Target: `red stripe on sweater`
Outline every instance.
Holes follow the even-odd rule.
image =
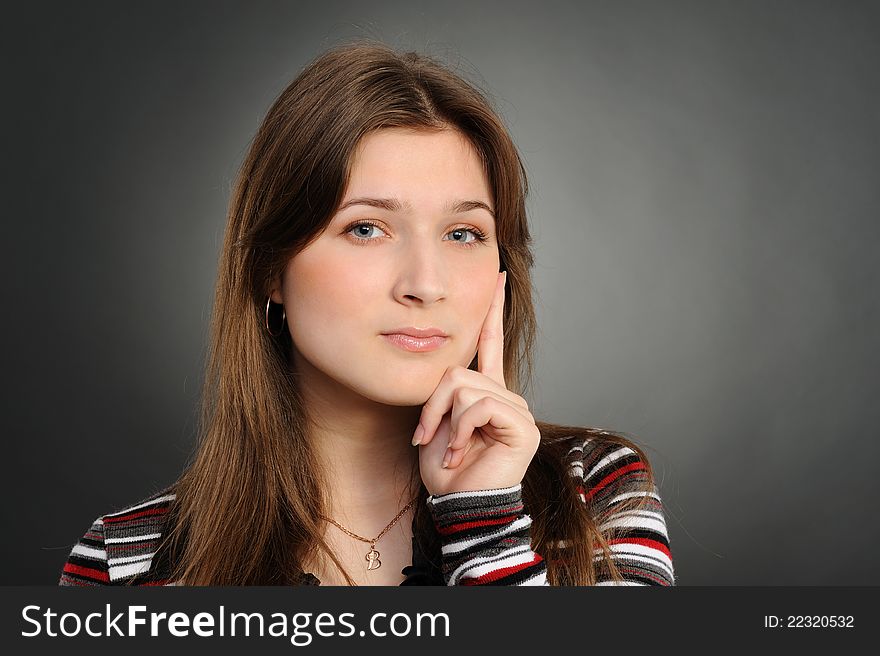
[[[73,564],[69,562],[65,564],[63,571],[69,573],[78,575],[100,581],[105,583],[109,583],[109,573],[92,568],[85,567]]]
[[[507,517],[492,520],[490,519],[459,523],[450,525],[445,527],[437,527],[438,534],[445,535],[453,534],[471,528],[485,526],[493,526],[512,523],[516,518],[514,515]]]
[[[643,462],[639,461],[627,465],[616,470],[604,478],[592,488],[586,496],[589,499],[593,497],[599,491],[618,478],[629,472],[639,470],[645,470],[646,468]]]
[[[645,538],[628,538],[624,537],[616,539],[610,540],[609,539],[608,544],[635,544],[660,551],[667,555],[671,559],[671,553],[667,546],[658,541]]]
[[[104,524],[128,521],[139,517],[159,515],[163,515],[167,513],[169,507],[164,507],[160,508],[151,508],[125,515],[113,517],[104,517]]]
[[[544,560],[539,554],[535,553],[531,561],[516,565],[491,571],[481,576],[474,578],[465,578],[461,579],[461,585],[482,585],[502,578],[528,568]]]

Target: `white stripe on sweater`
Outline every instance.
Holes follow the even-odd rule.
[[[613,497],[607,502],[609,505],[618,501],[624,500],[628,498],[637,497],[651,497],[659,501],[661,500],[658,494],[653,492],[648,493],[638,491],[634,492],[629,492],[620,494]]]
[[[126,565],[117,566],[109,568],[109,575],[111,581],[142,573],[149,571],[152,559],[143,561]]]
[[[618,527],[641,528],[659,533],[668,539],[666,526],[661,515],[657,513],[626,513],[626,515],[617,516],[601,524],[599,528],[603,533],[609,529]]]
[[[594,476],[596,472],[613,462],[628,455],[636,454],[630,447],[622,447],[601,459],[592,469],[586,477],[587,481]]]
[[[474,498],[507,494],[513,493],[520,490],[521,483],[509,487],[483,490],[454,492],[438,495],[430,495],[426,501],[430,504],[438,505],[449,500],[463,498]]]
[[[615,563],[619,561],[634,561],[646,563],[651,563],[652,567],[659,567],[666,570],[675,579],[675,572],[672,567],[672,562],[666,554],[659,550],[651,549],[637,545],[612,545],[611,554],[611,558]],[[597,562],[605,559],[604,554],[593,554],[593,562]],[[625,548],[619,549],[615,547],[626,547],[624,546],[634,547],[629,550]],[[641,555],[636,552],[636,548],[642,551]]]
[[[546,571],[542,571],[534,576],[526,580],[518,585],[525,586],[550,586],[546,576]]]
[[[148,559],[152,559],[156,552],[150,552],[150,553],[134,556],[121,557],[113,558],[108,560],[108,565],[113,566],[117,566],[121,564],[129,563],[133,562],[137,562]]]
[[[456,585],[457,581],[465,574],[476,573],[471,578],[478,576],[482,573],[493,571],[502,567],[532,561],[534,554],[529,545],[522,545],[513,547],[496,554],[479,558],[471,558],[457,567],[450,576],[449,585]]]
[[[667,556],[665,552],[642,545],[631,543],[616,543],[609,546],[613,555],[613,559],[647,557],[656,559],[661,564],[672,574],[673,570],[671,559]]]
[[[161,537],[162,533],[153,533],[151,534],[133,536],[129,536],[117,538],[105,538],[105,543],[111,544],[114,543],[126,543],[145,540],[156,539]]]
[[[105,549],[99,549],[81,544],[77,544],[73,548],[71,553],[89,558],[103,561],[107,561],[107,554]]]
[[[669,566],[669,560],[664,554],[656,552],[652,558],[639,556],[629,553],[615,552],[613,559],[616,565],[620,565],[622,562],[632,562],[644,564],[652,573],[657,574],[658,569],[664,572],[671,580],[675,578],[673,569]],[[666,562],[657,562],[662,560]]]

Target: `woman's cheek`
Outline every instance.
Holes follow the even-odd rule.
[[[316,322],[333,321],[350,317],[353,306],[359,305],[358,295],[364,279],[368,273],[354,263],[351,258],[337,257],[332,249],[312,247],[296,256],[288,272],[288,288],[294,306]]]
[[[351,321],[350,293],[338,287],[325,285],[321,287],[318,282],[310,285],[307,280],[301,280],[301,287],[293,289],[292,302],[293,307],[292,318],[302,329],[319,333],[330,333],[346,324],[346,321]]]

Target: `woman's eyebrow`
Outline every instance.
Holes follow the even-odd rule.
[[[365,205],[375,207],[389,211],[395,212],[404,210],[411,211],[413,207],[407,202],[402,202],[396,198],[381,198],[359,197],[350,200],[341,205],[337,211],[340,212],[353,205]],[[476,209],[483,209],[490,213],[494,219],[495,216],[494,211],[484,202],[476,200],[456,200],[448,203],[444,206],[444,210],[451,213],[461,213]]]

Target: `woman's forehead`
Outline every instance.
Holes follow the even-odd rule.
[[[347,189],[341,207],[358,198],[377,198],[394,199],[397,205],[388,209],[401,211],[412,210],[414,205],[434,205],[448,209],[462,201],[471,201],[491,207],[491,191],[479,156],[466,137],[454,130],[431,131],[391,128],[376,131],[364,136],[353,157]]]

